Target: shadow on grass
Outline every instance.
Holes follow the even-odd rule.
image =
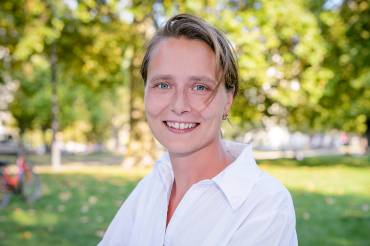
[[[327,156],[311,157],[307,157],[302,160],[284,158],[272,160],[258,160],[258,163],[261,163],[269,165],[290,166],[306,166],[310,167],[327,166],[337,166],[362,167],[370,167],[370,154],[362,156],[340,155],[342,156]]]

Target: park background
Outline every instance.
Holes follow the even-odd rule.
[[[298,236],[300,245],[370,245],[370,157],[367,144],[370,137],[370,7],[368,1],[354,0],[275,0],[163,1],[107,0],[1,0],[0,8],[0,159],[14,163],[17,150],[21,144],[28,150],[27,158],[41,177],[43,196],[33,204],[26,204],[20,197],[14,196],[8,206],[0,211],[0,245],[96,245],[118,208],[139,180],[149,171],[154,161],[163,150],[153,139],[145,122],[143,103],[143,83],[139,71],[146,43],[167,18],[177,13],[188,13],[198,15],[225,32],[236,50],[240,72],[240,92],[233,106],[230,121],[222,127],[225,138],[253,143],[259,166],[286,184],[292,194],[296,210]]]

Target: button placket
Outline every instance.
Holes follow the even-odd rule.
[[[189,207],[197,200],[196,197],[202,194],[202,189],[199,188],[201,188],[203,184],[208,183],[208,181],[204,180],[203,180],[191,186],[187,192],[185,194],[181,200],[179,204],[175,210],[169,223],[166,229],[165,236],[164,245],[171,245],[172,237],[173,233],[175,233],[174,230],[175,229],[178,222],[179,221],[184,217],[187,212]],[[167,215],[167,211],[166,209],[166,213]]]

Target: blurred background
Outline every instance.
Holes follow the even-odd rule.
[[[139,71],[146,44],[160,26],[171,16],[178,13],[188,13],[198,15],[224,32],[231,41],[237,53],[240,72],[240,92],[233,105],[230,121],[223,125],[224,138],[253,143],[255,157],[262,168],[283,182],[292,193],[296,209],[298,234],[300,245],[370,245],[370,157],[368,145],[370,141],[370,4],[367,0],[277,0],[273,1],[261,0],[158,1],[109,0],[1,0],[0,5],[0,159],[14,164],[21,146],[26,150],[26,158],[41,178],[43,196],[33,204],[28,204],[15,194],[7,207],[0,210],[0,245],[94,245],[99,241],[117,209],[140,179],[147,173],[163,149],[153,138],[145,121],[143,102],[143,83]]]

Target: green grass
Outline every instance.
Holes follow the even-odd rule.
[[[0,211],[0,244],[5,246],[22,245],[96,245],[120,205],[147,170],[135,170],[128,172],[114,165],[95,166],[87,165],[71,166],[54,173],[49,167],[41,166],[37,169],[41,177],[43,186],[43,197],[33,205],[26,205],[21,198],[13,196],[9,206]],[[265,170],[283,182],[291,192],[295,204],[297,220],[297,229],[300,245],[370,245],[370,156],[366,157],[328,157],[310,158],[300,162],[286,159],[259,161],[260,166]]]
[[[297,221],[297,229],[300,245],[370,245],[370,161],[369,156],[365,157],[330,157],[310,158],[300,162],[292,160],[261,161],[261,167],[283,182],[291,192],[295,206]]]

